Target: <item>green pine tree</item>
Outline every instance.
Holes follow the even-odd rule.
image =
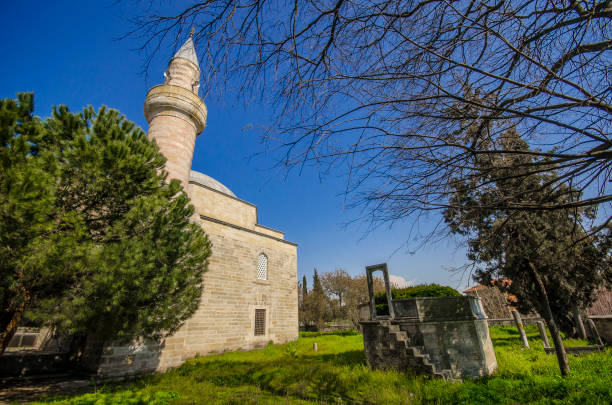
[[[165,158],[141,130],[114,110],[103,108],[96,112],[90,106],[77,114],[69,112],[65,106],[54,109],[52,117],[44,120],[33,116],[33,95],[20,93],[17,101],[8,99],[0,102],[0,267],[0,335],[3,352],[24,314],[29,320],[42,322],[65,334],[91,333],[102,339],[128,339],[135,336],[158,337],[173,333],[198,307],[202,289],[202,276],[205,271],[211,246],[202,229],[189,221],[195,211],[177,180],[168,182],[164,170]]]

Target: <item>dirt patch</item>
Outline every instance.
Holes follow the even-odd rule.
[[[80,376],[68,374],[56,375],[16,378],[8,378],[0,380],[0,404],[25,403],[42,399],[46,397],[59,395],[92,392],[95,390],[95,385],[90,380]]]

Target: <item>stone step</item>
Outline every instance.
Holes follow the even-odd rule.
[[[410,339],[405,332],[390,332],[390,337],[396,341],[410,342]]]
[[[425,347],[420,345],[414,345],[410,347],[412,347],[414,348],[418,356],[424,357],[425,358],[429,360],[429,354],[425,351]]]
[[[397,355],[401,357],[406,357],[406,364],[418,364],[414,370],[418,375],[428,375],[435,378],[442,378],[446,381],[455,382],[462,380],[453,377],[453,370],[447,369],[441,369],[431,361],[431,359],[424,346],[413,344],[411,339],[407,332],[400,330],[399,325],[392,324],[389,320],[379,322],[384,329],[383,333],[388,334],[389,349]]]
[[[390,333],[391,332],[400,332],[400,330],[399,325],[389,324],[387,327]]]
[[[414,370],[419,374],[423,374],[446,379],[451,376],[450,372],[446,373],[439,372],[434,364],[430,360],[429,354],[426,353],[424,346],[418,345],[413,345],[410,338],[406,332],[400,330],[398,325],[394,325],[389,322],[381,323],[384,327],[389,336],[389,349],[401,353],[405,353],[406,357],[412,358],[419,366]]]

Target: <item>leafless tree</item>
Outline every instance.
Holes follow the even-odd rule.
[[[242,97],[260,97],[273,105],[276,116],[266,135],[281,147],[284,164],[290,168],[312,163],[348,170],[347,191],[374,221],[394,220],[448,207],[453,178],[471,178],[475,172],[474,158],[501,153],[498,137],[510,127],[516,128],[531,145],[528,153],[536,157],[519,176],[557,168],[554,184],[570,183],[573,189],[584,191],[584,196],[562,204],[540,203],[517,196],[489,202],[520,210],[543,210],[607,204],[612,200],[609,189],[612,148],[611,131],[612,103],[612,0],[457,0],[295,0],[291,2],[268,0],[207,0],[173,12],[152,12],[135,18],[133,35],[141,35],[152,57],[160,46],[179,42],[193,26],[201,59],[206,92],[228,83],[238,84]]]
[[[321,282],[324,290],[328,297],[336,297],[338,301],[338,306],[341,307],[346,303],[346,296],[351,286],[352,278],[346,270],[342,268],[336,268],[333,272],[329,272],[321,274]]]

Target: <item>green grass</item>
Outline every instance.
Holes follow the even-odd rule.
[[[271,345],[262,350],[230,353],[200,357],[189,361],[179,368],[168,372],[104,387],[96,393],[48,400],[56,404],[187,404],[461,404],[612,404],[612,348],[605,352],[570,358],[572,375],[561,379],[555,356],[545,355],[535,327],[527,327],[532,349],[522,349],[516,328],[496,327],[491,330],[499,367],[498,372],[492,377],[458,383],[450,383],[393,372],[371,371],[366,367],[361,335],[326,335],[310,337],[302,336],[298,341],[283,345]],[[583,341],[567,340],[568,345],[582,345]],[[318,343],[318,352],[313,352],[313,342]]]

